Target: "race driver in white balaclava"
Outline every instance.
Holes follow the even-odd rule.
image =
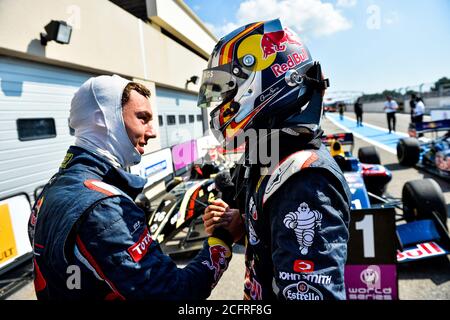
[[[129,140],[123,119],[122,104],[122,93],[124,89],[130,81],[116,75],[112,76],[100,76],[96,78],[92,78],[85,82],[75,94],[72,100],[70,115],[70,125],[75,131],[76,140],[75,145],[99,155],[105,157],[115,166],[120,166],[124,168],[129,166],[138,164],[141,159],[141,155]]]
[[[146,183],[146,179],[131,174],[124,169],[128,166],[138,163],[148,139],[156,136],[152,124],[152,111],[148,98],[151,92],[145,87],[117,76],[101,76],[87,80],[76,93],[71,104],[70,124],[75,130],[76,142],[69,149],[57,174],[51,178],[34,204],[29,223],[29,233],[34,255],[34,284],[38,299],[148,299],[179,300],[206,299],[226,268],[231,257],[231,239],[228,233],[215,234],[207,239],[198,255],[184,269],[179,269],[169,257],[163,254],[157,241],[153,239],[148,229],[144,212],[133,202]]]

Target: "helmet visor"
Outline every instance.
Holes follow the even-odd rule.
[[[202,82],[199,92],[198,101],[198,106],[203,108],[214,107],[214,108],[232,99],[235,95],[237,91],[239,83],[237,77],[230,73],[222,70],[212,69],[207,69],[203,71]]]

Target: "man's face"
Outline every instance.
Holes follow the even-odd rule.
[[[144,147],[149,139],[156,137],[156,132],[154,129],[152,124],[153,116],[149,100],[134,90],[131,90],[128,102],[123,107],[123,116],[124,122],[128,136],[131,142],[141,155],[144,154]]]

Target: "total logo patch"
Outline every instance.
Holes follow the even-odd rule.
[[[283,296],[288,300],[323,300],[323,296],[321,292],[316,288],[310,285],[304,281],[300,281],[300,282],[292,284],[286,287],[283,291]]]
[[[136,243],[129,247],[127,251],[135,262],[138,262],[144,257],[153,241],[149,232],[147,228],[146,227],[144,232]]]

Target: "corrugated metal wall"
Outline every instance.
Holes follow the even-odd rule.
[[[201,137],[203,134],[203,127],[201,117],[202,113],[200,108],[197,105],[197,96],[158,87],[156,89],[156,99],[159,117],[160,115],[163,120],[163,125],[159,127],[160,132],[159,133],[161,140],[161,148],[169,147],[176,144],[193,139]],[[168,116],[175,116],[176,123],[172,125],[168,125]],[[179,117],[180,115],[184,115],[187,123],[181,124]],[[194,116],[194,122],[189,122],[189,116]]]
[[[89,74],[51,66],[0,56],[0,198],[24,191],[32,197],[35,189],[44,184],[57,170],[69,145],[74,142],[74,137],[70,135],[68,121],[71,100],[74,93],[83,82],[91,76]],[[44,139],[25,141],[19,141],[17,122],[19,118],[23,119],[44,118],[53,118],[56,126],[56,137]]]

